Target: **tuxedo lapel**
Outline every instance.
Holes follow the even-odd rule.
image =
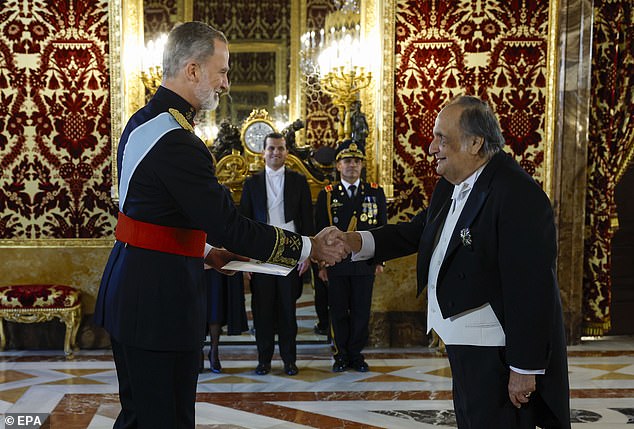
[[[284,167],[285,168],[283,196],[284,200],[284,211],[285,221],[288,222],[295,219],[291,219],[291,208],[294,207],[296,200],[298,196],[297,191],[295,184],[295,176],[291,174],[290,170]]]
[[[451,236],[445,256],[445,260],[461,245],[463,245],[461,235],[462,231],[468,231],[476,217],[484,205],[489,194],[491,183],[496,172],[506,156],[504,152],[500,152],[493,157],[475,182],[473,190],[471,191]]]
[[[442,192],[442,195],[438,195],[439,199],[436,205],[434,200],[430,206],[431,212],[429,220],[423,231],[419,244],[417,263],[417,297],[421,293],[427,281],[430,260],[436,243],[438,234],[443,225],[449,211],[451,200],[449,192]],[[438,206],[437,210],[433,210],[434,206]]]
[[[268,213],[267,202],[266,176],[265,171],[255,175],[257,186],[256,195],[255,197],[258,210],[264,211],[264,213]]]
[[[488,189],[478,191],[474,188],[471,192],[468,199],[456,224],[452,235],[451,236],[445,255],[445,259],[457,249],[461,245],[462,245],[461,232],[468,229],[477,215],[480,211],[484,204],[488,195]]]

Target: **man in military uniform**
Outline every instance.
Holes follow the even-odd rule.
[[[193,121],[197,111],[216,108],[220,94],[228,90],[229,53],[225,36],[205,23],[188,22],[170,31],[164,52],[162,84],[148,104],[133,115],[124,129],[117,154],[119,181],[119,211],[115,243],[104,271],[95,307],[95,323],[108,331],[111,337],[122,409],[115,423],[114,428],[195,428],[194,411],[200,352],[203,345],[206,307],[203,261],[220,270],[229,259],[237,257],[219,248],[225,247],[235,253],[281,265],[293,266],[308,256],[333,264],[346,253],[342,244],[338,256],[332,236],[320,234],[311,238],[253,221],[241,216],[215,177],[211,153],[193,131]]]
[[[334,357],[333,372],[343,372],[349,367],[361,372],[367,372],[369,368],[361,352],[367,342],[369,335],[369,322],[373,284],[376,273],[382,272],[382,265],[370,265],[367,261],[351,262],[349,258],[331,267],[320,270],[319,275],[321,279],[328,282],[328,302],[330,310]],[[372,229],[387,223],[387,214],[386,201],[383,189],[376,184],[361,181],[361,174],[365,157],[362,147],[352,140],[345,140],[338,146],[336,157],[336,167],[342,181],[327,186],[319,193],[315,211],[315,221],[317,229],[333,225],[344,231],[359,231]]]

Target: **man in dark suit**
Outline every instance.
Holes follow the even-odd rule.
[[[445,343],[453,378],[454,405],[459,428],[501,429],[548,428],[570,428],[566,348],[560,298],[556,280],[556,233],[550,200],[535,181],[503,150],[504,140],[498,121],[488,104],[475,97],[461,96],[449,103],[438,115],[429,151],[436,161],[436,171],[442,176],[435,189],[429,206],[407,223],[386,226],[366,233],[346,234],[355,260],[374,256],[375,260],[386,260],[417,252],[418,294],[427,286],[428,292],[427,330],[434,329]]]
[[[189,22],[176,27],[168,36],[163,59],[163,82],[149,103],[132,116],[122,134],[117,156],[119,179],[119,215],[115,235],[117,239],[104,270],[95,308],[95,323],[108,331],[111,337],[122,409],[115,423],[114,428],[194,428],[194,410],[200,351],[203,345],[205,324],[205,284],[203,274],[203,261],[218,269],[235,256],[219,248],[224,247],[239,254],[277,264],[293,266],[307,256],[333,263],[341,259],[346,250],[326,246],[336,241],[325,234],[311,238],[253,221],[240,215],[214,175],[212,157],[206,146],[193,132],[194,115],[201,109],[215,109],[220,94],[228,89],[227,73],[229,56],[226,37],[205,23]]]
[[[281,133],[271,133],[264,138],[264,152],[265,170],[254,175],[245,181],[240,204],[240,210],[243,215],[252,219],[305,235],[311,235],[314,231],[311,194],[306,177],[284,166],[288,154],[285,139]],[[285,277],[266,274],[252,273],[250,283],[252,296],[251,303],[258,355],[257,375],[264,375],[270,373],[276,333],[278,334],[278,346],[286,374],[292,376],[298,373],[296,362],[296,337],[297,333],[296,302],[302,291],[302,282],[300,277],[310,266],[309,261],[305,261]]]
[[[360,372],[367,372],[369,367],[361,353],[367,342],[369,335],[369,324],[373,285],[376,273],[382,272],[382,264],[370,264],[365,261],[353,262],[347,259],[331,267],[323,268],[319,271],[319,276],[324,282],[328,282],[328,303],[330,310],[334,356],[333,372],[341,372],[350,367]],[[352,140],[344,140],[337,149],[336,160],[336,167],[340,175],[341,181],[325,187],[318,196],[315,211],[316,227],[336,226],[343,231],[356,231],[367,230],[387,223],[387,214],[386,201],[383,189],[374,183],[369,183],[361,180],[361,174],[365,157],[362,147]]]

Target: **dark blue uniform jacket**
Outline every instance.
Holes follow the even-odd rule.
[[[156,117],[175,108],[187,122],[180,127],[159,135],[155,145],[150,149],[139,164],[131,177],[122,210],[127,216],[140,221],[175,227],[204,230],[207,234],[207,242],[256,259],[287,265],[295,265],[301,252],[301,236],[247,219],[240,215],[214,175],[212,157],[204,143],[191,131],[195,111],[183,98],[161,86],[149,103],[133,115],[123,132],[117,154],[118,171],[121,172],[122,160],[126,145],[141,144],[138,137],[146,127],[152,127]],[[100,286],[95,311],[95,322],[104,327],[118,342],[149,350],[184,350],[201,349],[205,327],[205,300],[202,258],[184,256],[143,249],[116,242],[108,260]]]

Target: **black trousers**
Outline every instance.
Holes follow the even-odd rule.
[[[140,349],[118,342],[111,337],[114,359],[118,376],[120,401],[122,409],[113,427],[115,429],[195,429],[195,409],[196,389],[200,356],[200,349],[189,351],[153,351]]]
[[[296,301],[299,297],[298,288],[300,292],[301,284],[297,270],[293,269],[286,277],[263,274],[253,274],[250,283],[252,296],[251,303],[255,331],[256,343],[258,351],[258,362],[263,363],[270,363],[274,352],[275,335],[277,331],[280,356],[285,363],[296,363],[296,339],[297,333],[296,308]]]
[[[335,357],[352,361],[363,357],[361,352],[367,343],[369,335],[369,323],[374,275],[356,275],[352,276],[342,275],[333,275],[329,273],[328,297],[333,335],[333,343],[335,347]]]
[[[509,368],[505,361],[503,347],[466,346],[460,345],[447,345],[446,348],[451,368],[453,381],[453,399],[458,429],[534,429],[536,425],[536,410],[542,410],[545,405],[538,392],[534,392],[529,402],[518,409],[511,402],[508,394]]]

